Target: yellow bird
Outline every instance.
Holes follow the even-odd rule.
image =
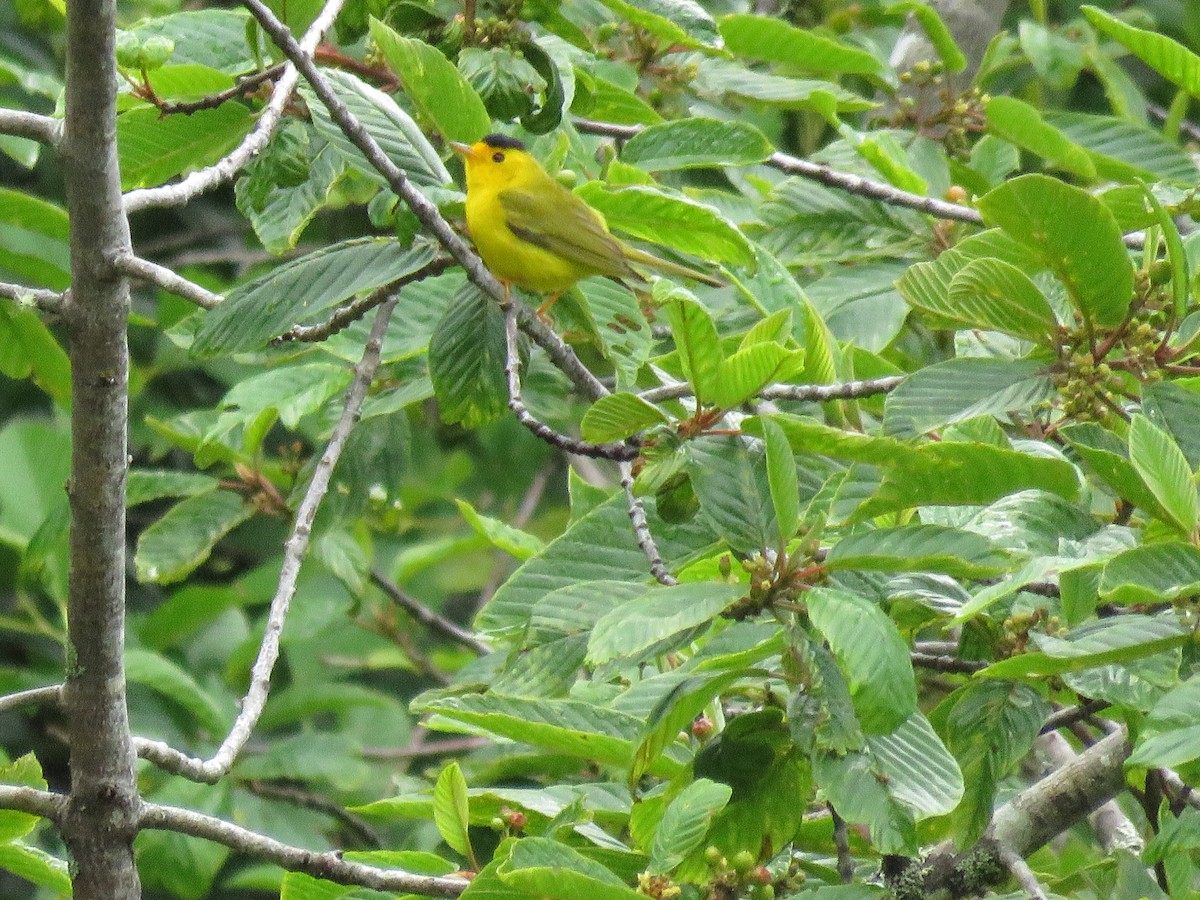
[[[643,283],[647,280],[630,265],[644,266],[719,287],[723,281],[637,249],[611,235],[602,215],[548,174],[520,140],[492,133],[473,145],[452,142],[450,146],[464,158],[467,184],[466,215],[468,227],[482,259],[507,291],[512,284],[550,296],[539,311],[543,311],[582,278],[598,275],[625,282]]]

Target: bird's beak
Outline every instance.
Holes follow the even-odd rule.
[[[471,157],[472,153],[472,147],[467,144],[459,142],[448,142],[453,151],[465,159]]]

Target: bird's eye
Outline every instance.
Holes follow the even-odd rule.
[[[497,152],[493,154],[492,158],[494,162],[499,163],[503,162],[505,158],[505,154],[501,152]]]

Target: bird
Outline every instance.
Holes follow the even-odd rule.
[[[549,296],[537,312],[543,315],[558,298],[580,280],[590,276],[603,276],[634,286],[648,281],[633,266],[644,266],[714,286],[723,286],[722,280],[640,250],[611,235],[601,214],[547,173],[522,141],[505,135],[488,134],[473,145],[451,141],[450,147],[463,158],[466,172],[466,215],[468,230],[485,265],[504,286],[506,301],[512,285]]]

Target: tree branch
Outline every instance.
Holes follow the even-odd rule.
[[[20,786],[0,785],[0,809],[15,810],[42,817],[58,823],[66,813],[68,798],[61,794]]]
[[[397,605],[417,621],[434,631],[474,651],[480,655],[487,655],[494,651],[489,645],[455,623],[437,613],[404,591],[376,570],[371,570],[370,575],[371,582],[379,588]]]
[[[146,804],[140,819],[140,828],[175,832],[211,841],[276,864],[289,871],[301,872],[340,884],[366,887],[371,889],[449,898],[456,897],[464,891],[468,884],[463,878],[423,876],[396,869],[385,869],[344,859],[340,851],[317,852],[287,845],[253,831],[208,815],[176,807]]]
[[[63,132],[63,121],[56,118],[19,110],[0,108],[0,134],[31,139],[56,148],[61,141]]]
[[[309,325],[297,324],[273,340],[272,345],[278,345],[289,342],[314,342],[323,340],[337,333],[359,319],[405,285],[438,275],[455,263],[451,257],[438,257],[419,269],[378,288],[365,297],[350,302],[337,309],[325,322]]]
[[[65,295],[46,289],[26,287],[22,285],[0,282],[0,297],[8,299],[22,305],[28,304],[47,314],[60,314],[64,311],[65,303]]]
[[[1047,900],[1047,895],[1030,867],[1022,857],[1009,848],[1001,847],[999,851],[999,858],[1031,900]]]
[[[860,399],[892,391],[902,383],[906,376],[887,376],[874,379],[828,384],[810,384],[806,385],[774,384],[766,386],[759,392],[758,397],[763,400],[791,400],[813,402],[823,402],[840,399]],[[684,382],[645,390],[638,395],[643,399],[652,403],[692,396],[692,387]]]
[[[216,163],[192,173],[177,183],[153,188],[134,190],[124,196],[126,214],[154,207],[182,206],[198,195],[230,180],[258,153],[266,147],[298,82],[298,73],[295,66],[289,64],[284,69],[275,86],[269,101],[250,134],[228,155]],[[326,4],[305,33],[299,45],[305,54],[311,53],[331,26],[343,6],[344,0],[327,0]]]
[[[369,338],[348,390],[341,416],[313,473],[312,478],[297,511],[295,524],[286,542],[278,586],[270,606],[264,635],[251,675],[251,682],[234,725],[214,756],[206,761],[189,757],[163,743],[141,739],[137,743],[138,754],[168,771],[200,781],[214,783],[227,773],[256,725],[268,697],[271,675],[280,651],[280,639],[316,515],[327,491],[331,476],[347,440],[361,413],[361,407],[379,363],[383,338],[398,298],[394,296],[380,306]]]
[[[306,79],[339,128],[384,178],[393,192],[406,203],[426,231],[436,239],[464,269],[469,280],[498,302],[504,302],[507,298],[503,287],[464,240],[453,229],[434,204],[412,185],[403,171],[393,163],[366,129],[349,111],[332,90],[308,53],[296,41],[289,31],[260,0],[243,0],[246,6],[262,27]],[[518,306],[518,325],[539,345],[585,396],[597,399],[608,391],[578,358],[568,345],[524,306]]]
[[[1144,849],[1144,841],[1136,828],[1114,799],[1110,799],[1093,812],[1088,818],[1106,853],[1110,853],[1117,849],[1123,849],[1140,855]],[[1076,759],[1077,755],[1066,739],[1054,731],[1042,735],[1038,740],[1038,745],[1045,758],[1058,769]]]
[[[263,781],[252,780],[245,783],[246,788],[252,793],[265,799],[276,800],[321,813],[334,819],[364,847],[379,848],[383,846],[381,838],[370,825],[361,818],[346,810],[342,805],[312,792],[283,784]]]
[[[128,350],[126,325],[130,304],[128,281],[113,269],[111,257],[131,252],[130,233],[122,205],[116,134],[115,0],[74,0],[68,6],[65,56],[70,62],[66,85],[64,131],[60,149],[70,227],[71,302],[67,311],[71,370],[71,472],[68,489],[71,510],[67,666],[62,696],[67,725],[71,787],[58,827],[73,859],[72,880],[75,900],[138,900],[140,887],[133,846],[140,804],[127,707],[124,663],[126,528],[125,486],[128,461]]]
[[[192,101],[165,101],[151,97],[144,97],[165,115],[178,114],[188,115],[201,110],[214,108],[229,100],[241,97],[266,82],[281,75],[287,66],[282,63],[242,77],[231,87]]]
[[[630,443],[620,441],[597,444],[574,438],[556,431],[550,426],[534,417],[528,410],[521,397],[520,368],[520,358],[517,343],[516,305],[510,301],[505,308],[505,325],[506,347],[505,370],[508,394],[508,406],[520,424],[540,439],[567,452],[586,457],[618,461],[633,460],[638,454],[638,449]]]
[[[806,178],[836,189],[894,206],[912,209],[945,220],[957,221],[983,226],[982,216],[974,208],[905,191],[886,183],[869,179],[776,151],[764,163],[788,174]],[[643,125],[620,125],[583,119],[574,119],[574,126],[582,132],[626,140],[641,132]],[[1132,249],[1140,249],[1145,241],[1141,231],[1125,235],[1125,244]]]
[[[28,705],[59,705],[62,700],[63,685],[57,684],[48,686],[30,689],[0,697],[0,713]]]
[[[184,278],[168,268],[130,254],[116,256],[113,260],[114,268],[131,278],[157,286],[169,292],[188,300],[205,309],[213,309],[222,302],[224,298]]]
[[[659,583],[670,587],[679,583],[666,567],[650,530],[642,499],[634,494],[632,466],[629,462],[619,462],[620,481],[626,497],[628,514],[632,524],[636,541],[648,560],[650,571]]]

